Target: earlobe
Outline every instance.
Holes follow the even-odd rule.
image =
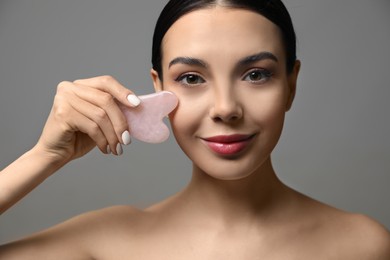
[[[158,92],[163,90],[162,83],[160,79],[159,75],[157,71],[153,69],[152,68],[150,72],[152,79],[155,91]]]
[[[299,71],[300,71],[301,63],[299,60],[296,60],[294,66],[293,70],[288,77],[288,85],[290,91],[286,108],[286,112],[290,110],[295,97],[296,91],[297,82]]]

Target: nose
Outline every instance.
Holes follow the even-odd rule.
[[[212,102],[209,112],[210,117],[215,121],[230,122],[234,122],[242,118],[243,114],[243,109],[239,99],[232,89],[233,88],[218,88],[214,90],[214,94]]]

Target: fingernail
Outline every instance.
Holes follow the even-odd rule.
[[[127,99],[132,106],[136,107],[140,104],[141,100],[136,96],[132,94],[131,94],[127,96]]]
[[[107,150],[106,148],[107,154],[111,154],[111,150],[109,145],[107,145]]]
[[[116,147],[116,151],[117,155],[122,155],[123,154],[123,150],[121,145],[119,142]]]
[[[129,131],[127,131],[127,130],[123,132],[121,138],[122,136],[122,140],[123,144],[128,145],[131,143],[131,137]]]

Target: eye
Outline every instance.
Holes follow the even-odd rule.
[[[270,79],[272,75],[273,74],[269,71],[264,69],[256,69],[251,71],[244,76],[243,80],[248,81],[249,81],[252,83],[259,84],[264,83]]]
[[[205,80],[200,76],[196,74],[192,74],[188,73],[190,74],[185,74],[178,77],[175,81],[176,81],[184,85],[193,86],[201,84],[205,82]]]

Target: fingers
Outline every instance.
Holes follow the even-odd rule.
[[[57,94],[63,97],[62,100],[66,100],[66,106],[70,107],[70,112],[65,118],[75,132],[79,131],[89,136],[103,153],[112,153],[117,155],[121,155],[123,151],[122,144],[130,144],[131,140],[126,119],[119,107],[117,101],[127,106],[132,107],[139,105],[140,101],[132,92],[124,87],[117,81],[109,76],[103,76],[94,78],[77,80],[73,82],[63,82],[59,84]]]
[[[76,111],[72,111],[71,116],[72,120],[70,123],[72,126],[81,132],[86,134],[87,135],[95,142],[97,147],[104,153],[109,153],[110,150],[108,149],[109,145],[108,145],[104,134],[96,123],[84,115]],[[82,123],[77,123],[77,122],[81,122]]]
[[[140,103],[140,101],[136,95],[130,90],[121,85],[116,79],[111,76],[105,75],[106,76],[101,76],[88,79],[80,79],[73,82],[76,84],[83,85],[87,85],[93,87],[102,91],[108,93],[117,99],[118,101],[127,106],[134,107],[138,106]]]
[[[86,101],[74,95],[70,104],[75,112],[73,116],[76,122],[80,122],[78,126],[76,126],[81,132],[86,133],[93,139],[101,151],[105,152],[112,151],[119,153],[116,148],[121,139],[119,139],[113,126],[108,115],[105,110]]]
[[[128,131],[128,125],[125,117],[121,111],[111,95],[105,92],[102,92],[96,89],[86,86],[80,85],[76,85],[75,94],[79,99],[75,102],[75,107],[79,112],[84,114],[88,114],[91,120],[98,123],[103,129],[108,141],[115,139],[126,145],[130,143],[130,137]],[[115,132],[116,137],[111,135]]]

